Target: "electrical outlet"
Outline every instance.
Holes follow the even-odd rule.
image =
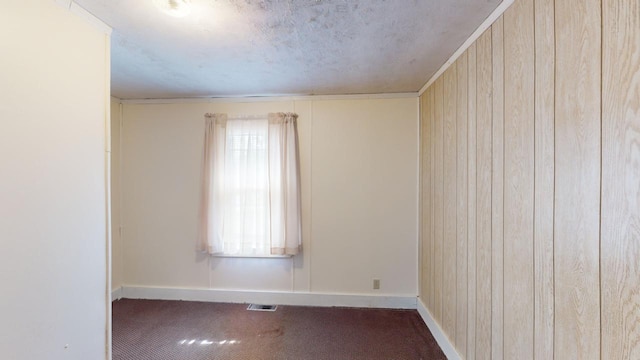
[[[380,280],[378,279],[374,279],[373,282],[373,289],[378,290],[376,289],[380,289]]]

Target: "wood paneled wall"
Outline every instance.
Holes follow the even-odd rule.
[[[472,359],[640,359],[640,2],[625,0],[518,0],[428,88],[421,97],[421,210],[421,275],[420,298],[462,358]]]

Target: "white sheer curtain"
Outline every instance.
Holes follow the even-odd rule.
[[[295,255],[301,250],[300,182],[297,131],[297,115],[289,113],[273,113],[266,116],[230,118],[225,114],[206,114],[205,119],[205,135],[199,249],[214,254],[249,256],[280,255]]]
[[[271,255],[296,255],[301,248],[301,214],[299,154],[297,130],[297,114],[289,113],[271,113],[268,117],[269,175],[271,219]]]

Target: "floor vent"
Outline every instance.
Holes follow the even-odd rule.
[[[247,310],[256,311],[268,311],[272,312],[276,311],[277,307],[277,305],[270,305],[254,304],[250,304],[247,309]]]

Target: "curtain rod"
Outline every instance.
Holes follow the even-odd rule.
[[[237,114],[239,115],[234,115],[226,117],[230,120],[249,120],[266,119],[268,118],[268,114],[257,114],[253,115]]]
[[[236,114],[238,115],[233,115],[231,116],[227,115],[227,119],[230,120],[253,120],[264,119],[268,119],[269,115],[270,114],[256,114],[252,115],[240,114]],[[204,115],[206,116],[213,115],[213,113],[208,113]],[[298,115],[295,113],[289,113],[291,114]]]

